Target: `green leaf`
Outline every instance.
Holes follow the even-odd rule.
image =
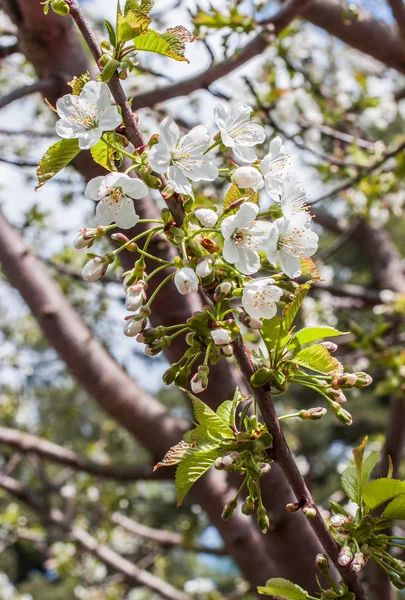
[[[116,169],[114,162],[116,153],[116,151],[105,143],[105,142],[101,140],[89,150],[94,161],[102,166],[107,170],[111,171],[115,171]],[[113,134],[109,133],[104,135],[112,141]]]
[[[304,589],[288,580],[281,578],[275,578],[268,580],[265,587],[261,586],[257,587],[259,594],[276,596],[288,600],[307,600],[308,594]]]
[[[119,15],[117,21],[117,37],[120,42],[126,42],[135,39],[148,29],[151,19],[148,15],[138,10],[129,10],[123,15]]]
[[[350,515],[349,514],[343,507],[336,503],[332,501],[329,501],[331,508],[334,514],[341,514],[349,518]]]
[[[380,478],[369,483],[365,488],[363,494],[363,499],[366,505],[372,510],[389,500],[400,495],[405,494],[405,482],[399,480],[384,478]]]
[[[39,163],[37,171],[38,183],[35,189],[37,190],[40,188],[71,162],[81,151],[77,139],[63,139],[50,147],[44,154]]]
[[[89,73],[88,71],[83,74],[79,76],[75,76],[72,81],[70,81],[68,85],[72,88],[72,94],[75,95],[80,95],[81,92],[85,84],[89,82],[91,78]]]
[[[228,422],[224,420],[219,416],[201,400],[189,392],[187,392],[189,397],[192,401],[196,418],[200,425],[205,426],[207,430],[214,431],[222,438],[229,438],[232,433]]]
[[[192,486],[214,463],[217,457],[221,456],[223,453],[218,447],[212,446],[212,447],[193,449],[189,451],[181,461],[176,470],[175,481],[175,485],[177,492],[177,506],[181,505],[185,496]]]
[[[185,43],[192,42],[195,38],[187,29],[182,26],[169,29],[164,33],[160,33],[153,30],[149,30],[145,33],[140,35],[134,39],[134,47],[138,50],[157,53],[171,58],[177,61],[181,61],[190,62],[184,57],[185,47]]]
[[[233,399],[224,401],[218,408],[216,414],[220,418],[231,426],[235,426],[235,417],[238,405],[243,399],[238,387],[236,388]]]
[[[309,290],[311,286],[310,282],[304,284],[299,286],[296,290],[294,296],[292,300],[285,308],[283,312],[283,330],[286,334],[288,332],[303,301]]]
[[[325,338],[329,337],[333,337],[337,336],[344,335],[349,332],[341,332],[336,329],[332,327],[326,326],[320,327],[306,327],[297,332],[294,337],[299,341],[301,345],[307,344],[314,341]]]
[[[372,472],[379,460],[379,451],[372,451],[368,457],[364,460],[362,468],[361,479],[361,487],[360,492],[362,498],[364,488],[368,483]]]
[[[120,63],[117,59],[111,58],[103,68],[100,74],[100,78],[104,83],[108,83],[112,78],[120,64]]]
[[[326,375],[331,375],[339,373],[342,369],[342,367],[338,360],[331,356],[327,349],[318,343],[300,350],[294,358],[294,362],[308,369],[322,373]]]
[[[405,494],[397,497],[389,503],[383,512],[382,515],[383,518],[400,520],[405,520]]]
[[[346,493],[349,499],[358,504],[358,483],[359,483],[357,470],[354,464],[349,464],[343,472],[341,477],[341,481],[342,487]]]
[[[125,6],[124,10],[124,14],[127,14],[131,10],[136,10],[143,13],[148,14],[152,9],[154,5],[154,0],[127,0]]]
[[[275,348],[280,335],[281,327],[281,320],[279,316],[275,316],[271,319],[263,320],[263,326],[260,332],[267,349],[269,352]]]
[[[108,20],[104,20],[105,25],[106,27],[110,42],[113,47],[116,47],[117,43],[115,31],[113,26]]]

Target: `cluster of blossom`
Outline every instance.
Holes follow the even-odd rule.
[[[214,208],[196,207],[187,218],[187,222],[199,225],[203,235],[209,236],[215,250],[190,259],[185,248],[173,276],[175,285],[182,295],[197,291],[199,285],[215,279],[217,269],[227,274],[223,283],[241,288],[243,313],[253,327],[260,327],[262,319],[269,319],[275,315],[282,292],[272,277],[252,278],[260,269],[265,258],[275,269],[277,265],[288,278],[297,278],[301,273],[301,260],[311,257],[317,249],[318,235],[310,229],[311,218],[306,208],[306,193],[296,184],[291,181],[288,172],[289,161],[280,136],[272,140],[267,155],[258,161],[254,146],[265,141],[265,129],[250,120],[252,109],[243,103],[237,103],[228,112],[222,105],[215,108],[215,120],[219,130],[212,143],[205,126],[197,126],[181,138],[179,128],[171,118],[165,118],[161,124],[158,136],[153,136],[139,159],[144,170],[137,168],[137,164],[130,166],[139,174],[149,167],[149,174],[162,173],[166,175],[169,185],[168,195],[173,190],[187,199],[194,199],[192,183],[202,181],[213,182],[218,176],[219,170],[212,152],[217,146],[221,150],[231,149],[236,159],[245,165],[239,166],[231,161],[228,168],[219,171],[241,190],[241,197],[237,207],[226,216],[218,214]],[[89,149],[103,138],[103,133],[121,126],[121,116],[111,97],[107,85],[96,82],[87,82],[79,95],[66,95],[57,102],[57,110],[60,117],[55,130],[63,138],[78,138],[80,148]],[[125,229],[131,229],[139,220],[134,202],[148,193],[147,183],[126,173],[113,172],[104,177],[97,177],[88,183],[84,196],[98,202],[95,217],[99,227],[80,231],[74,243],[76,248],[90,247],[96,239],[115,226]],[[146,326],[148,307],[144,310],[146,282],[132,271],[126,275],[127,310],[137,313],[128,318],[125,330],[126,335],[135,336]],[[83,277],[89,281],[95,281],[104,275],[116,253],[112,252],[104,256],[89,254],[91,260],[83,267]],[[273,204],[278,203],[280,216],[273,221],[269,220],[270,211],[260,212],[259,203],[250,201],[252,190],[257,191],[264,188]],[[227,346],[231,340],[219,332],[212,331],[214,344]],[[185,223],[182,234],[186,242],[195,235],[195,225],[188,227]],[[132,242],[123,236],[118,241],[121,247]]]

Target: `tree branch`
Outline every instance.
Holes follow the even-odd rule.
[[[152,528],[141,524],[119,513],[112,514],[112,522],[119,525],[129,532],[133,534],[155,542],[162,546],[174,546],[200,553],[204,553],[213,554],[219,556],[227,555],[228,553],[225,548],[213,548],[185,540],[183,535],[178,533],[166,530]]]
[[[154,472],[158,474],[157,478],[152,471],[152,466],[146,467],[123,467],[119,465],[106,465],[97,463],[79,455],[72,450],[62,447],[47,440],[29,433],[10,428],[0,427],[0,444],[5,444],[15,448],[24,453],[33,453],[57,463],[65,465],[74,469],[84,471],[93,475],[104,478],[111,478],[120,481],[127,481],[168,479],[172,476],[170,472],[163,469]]]
[[[35,93],[40,93],[47,94],[49,91],[54,89],[57,84],[56,79],[52,78],[47,79],[41,79],[32,84],[27,85],[12,91],[8,94],[0,99],[0,110],[15,101],[22,98]]]
[[[405,6],[403,0],[387,0],[390,6],[394,17],[398,26],[398,29],[400,33],[402,40],[405,41]]]

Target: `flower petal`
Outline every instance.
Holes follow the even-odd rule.
[[[160,124],[159,133],[159,143],[169,151],[174,149],[178,140],[180,136],[180,130],[177,124],[170,117],[166,117]]]
[[[101,176],[94,178],[88,182],[84,193],[85,197],[91,200],[99,200],[100,198],[98,194],[101,185],[104,180],[104,176]]]
[[[183,150],[193,156],[194,155],[200,156],[209,146],[209,137],[208,132],[205,126],[197,126],[192,129],[185,135],[181,138],[178,145],[178,149],[181,151]]]
[[[234,145],[233,150],[234,153],[236,157],[240,159],[241,161],[250,163],[254,162],[257,158],[256,153],[254,149],[250,147],[237,145]]]
[[[279,254],[280,265],[283,272],[289,277],[293,279],[300,276],[302,271],[300,260],[294,256],[290,255],[282,249],[280,249]]]
[[[259,271],[260,267],[260,259],[259,254],[255,251],[251,249],[246,247],[242,248],[237,247],[238,257],[234,264],[242,273],[246,275],[250,275],[255,273]]]
[[[74,137],[78,137],[80,149],[86,150],[91,148],[93,146],[98,143],[101,138],[103,131],[99,128],[93,128],[95,129],[90,129],[79,135]]]
[[[144,197],[148,194],[148,189],[144,182],[140,180],[135,178],[131,178],[125,175],[124,174],[117,184],[121,186],[125,194],[131,198],[138,199]]]
[[[236,228],[235,224],[234,224],[236,216],[235,214],[224,219],[221,224],[221,232],[226,241],[233,234]]]
[[[113,130],[121,124],[122,118],[116,106],[109,106],[103,113],[101,117],[99,122],[99,126],[105,131],[109,131]]]
[[[124,198],[121,202],[114,219],[116,224],[123,229],[129,229],[135,226],[138,221],[140,217],[136,213],[133,201],[128,198]]]
[[[237,250],[237,246],[234,244],[232,240],[228,238],[228,239],[225,240],[222,254],[224,259],[228,262],[232,264],[236,264],[235,263],[238,259],[239,255]]]
[[[193,195],[192,187],[190,183],[187,178],[179,167],[175,165],[171,165],[167,171],[167,175],[168,179],[177,193],[188,195]]]
[[[149,165],[153,171],[160,173],[166,173],[170,165],[171,158],[170,151],[167,145],[162,143],[158,143],[151,148],[148,155],[148,161]]]
[[[113,222],[115,217],[114,213],[112,209],[112,203],[106,198],[99,201],[96,207],[96,211],[95,215],[96,221],[98,225],[106,226]]]

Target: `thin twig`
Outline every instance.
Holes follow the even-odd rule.
[[[48,93],[52,91],[57,84],[57,80],[54,78],[50,78],[48,79],[41,79],[32,84],[30,84],[14,90],[0,99],[0,110],[15,101],[35,93]]]

